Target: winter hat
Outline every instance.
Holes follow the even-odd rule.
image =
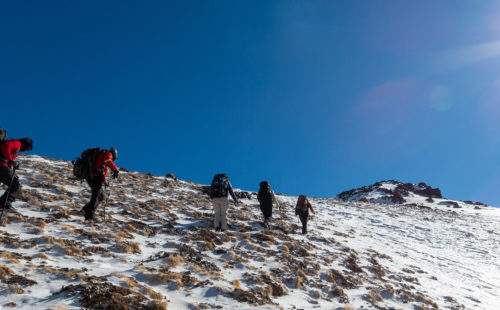
[[[116,160],[117,158],[117,149],[113,147],[112,146],[109,150],[109,151],[112,155],[113,156],[113,160]]]
[[[22,143],[21,151],[28,151],[32,150],[33,146],[33,140],[29,138],[22,138],[18,140]]]

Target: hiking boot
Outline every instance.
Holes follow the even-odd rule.
[[[85,212],[85,221],[94,221],[94,216],[93,212]]]
[[[219,226],[218,226],[214,229],[218,232],[222,231],[221,230],[221,227]]]
[[[6,202],[5,204],[0,207],[1,208],[7,211],[15,211],[15,209],[11,204],[10,202]]]

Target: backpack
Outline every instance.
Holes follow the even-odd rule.
[[[307,212],[308,212],[308,201],[306,197],[304,197],[301,202],[297,207],[296,210],[304,213]]]
[[[228,193],[228,179],[226,175],[222,174],[219,174],[215,175],[211,184],[211,196],[214,197],[227,197]]]
[[[102,151],[100,148],[90,148],[81,153],[80,157],[73,161],[73,175],[79,180],[93,177],[93,172],[95,172],[95,165],[97,158]]]
[[[2,144],[8,141],[8,139],[7,132],[1,128],[0,129],[0,144]]]
[[[271,189],[268,183],[261,183],[261,186],[258,193],[258,198],[259,202],[272,202],[272,194]]]

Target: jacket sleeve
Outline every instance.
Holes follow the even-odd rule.
[[[104,165],[109,167],[114,171],[118,171],[118,169],[116,165],[114,164],[112,154],[108,152],[105,155],[104,161],[103,163]]]
[[[228,190],[234,201],[237,202],[238,200],[235,195],[232,188],[231,184],[228,180]]]
[[[17,154],[21,147],[21,143],[17,140],[12,140],[2,144],[1,148],[2,156],[7,162],[12,161],[16,158]]]

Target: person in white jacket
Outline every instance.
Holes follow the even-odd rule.
[[[233,191],[232,187],[230,183],[226,174],[218,174],[215,175],[211,184],[210,196],[212,200],[214,208],[214,227],[216,231],[222,231],[227,230],[227,223],[226,214],[229,204],[228,196],[230,193],[237,206],[239,202]]]

